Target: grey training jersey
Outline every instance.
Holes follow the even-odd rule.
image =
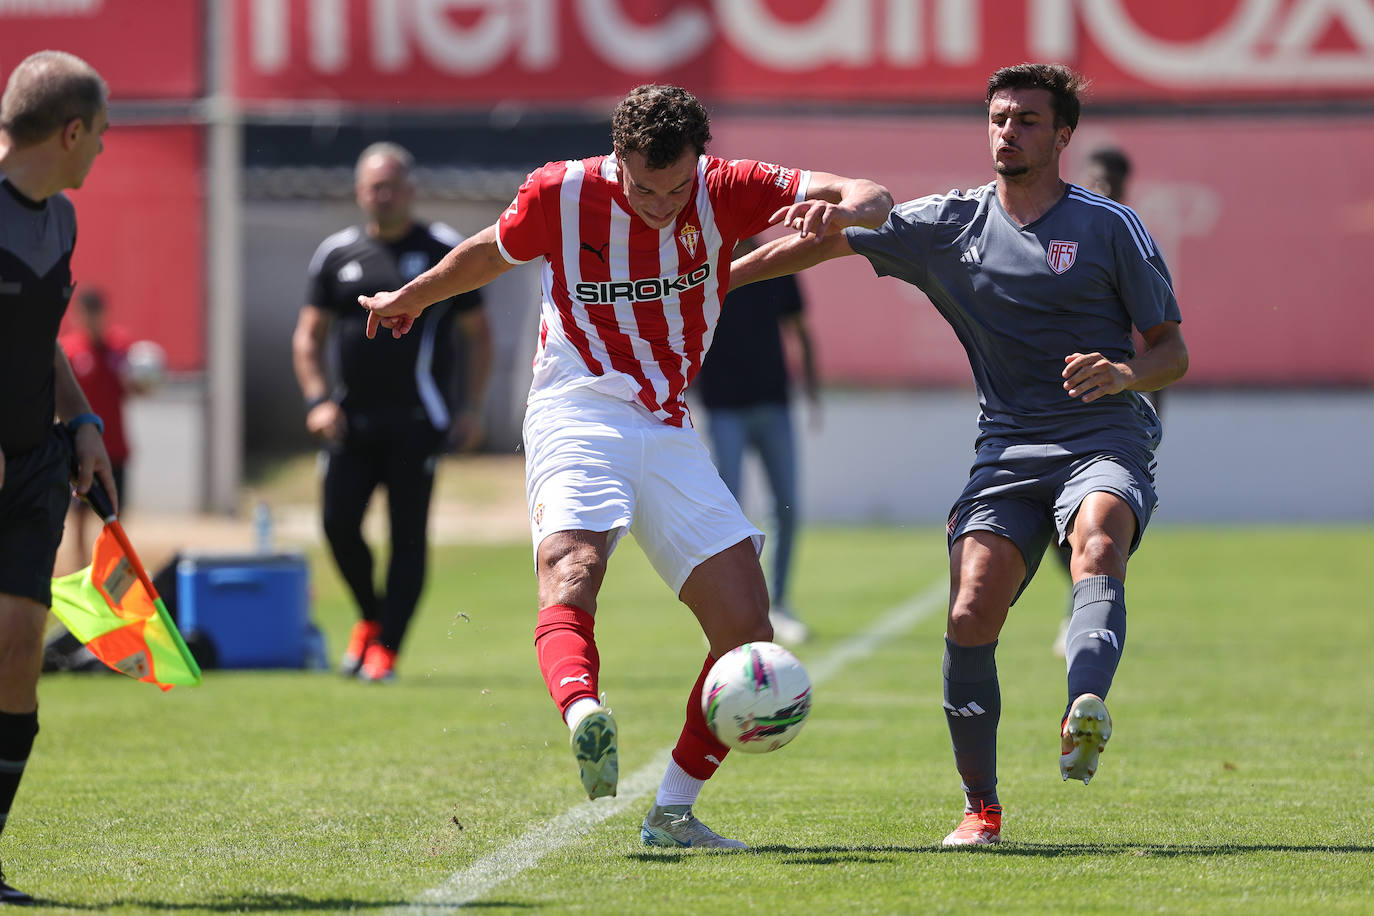
[[[1131,209],[1075,185],[1040,219],[1022,228],[1001,208],[994,183],[972,190],[925,197],[898,205],[879,229],[846,228],[851,248],[869,259],[878,275],[891,275],[919,287],[952,326],[967,352],[981,404],[980,437],[995,436],[1023,442],[1059,443],[1077,452],[1088,439],[1096,448],[1113,444],[1153,449],[1160,435],[1159,420],[1145,398],[1129,390],[1086,404],[1068,396],[1061,385],[1065,356],[1075,352],[1099,352],[1117,362],[1134,356],[1131,331],[1181,319],[1167,267],[1143,224]]]

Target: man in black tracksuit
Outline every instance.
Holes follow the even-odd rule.
[[[359,306],[356,297],[400,285],[432,266],[463,238],[444,223],[421,224],[413,219],[412,156],[396,143],[376,143],[364,150],[356,168],[356,195],[367,222],[331,235],[321,243],[309,265],[309,290],[293,338],[294,367],[305,400],[307,429],[324,443],[323,517],[325,534],[340,571],[361,611],[341,663],[344,673],[375,682],[394,680],[395,659],[425,582],[427,545],[426,532],[435,465],[448,440],[463,448],[473,448],[481,438],[480,408],[490,363],[489,331],[478,292],[454,297],[428,315],[421,333],[378,341],[365,339],[366,310]],[[391,538],[390,560],[383,592],[374,585],[373,556],[360,530],[367,505],[378,484],[386,486]],[[465,356],[464,407],[451,417],[445,394],[459,352]],[[455,332],[462,333],[466,346],[456,346]]]

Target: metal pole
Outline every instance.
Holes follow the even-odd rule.
[[[207,276],[206,355],[207,364],[206,459],[206,509],[230,515],[237,510],[243,463],[243,399],[242,206],[241,181],[242,155],[242,122],[233,91],[234,0],[205,0],[207,80],[206,109]]]

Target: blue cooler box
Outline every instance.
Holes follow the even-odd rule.
[[[177,617],[182,632],[197,631],[211,641],[220,668],[302,668],[308,664],[310,630],[307,565],[304,556],[298,553],[267,553],[259,554],[187,554],[177,563]]]

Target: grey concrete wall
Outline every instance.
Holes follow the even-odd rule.
[[[1374,521],[1374,391],[1258,392],[1193,392],[1185,389],[1171,392],[1166,407],[1166,436],[1158,454],[1159,522]],[[823,393],[821,427],[810,426],[806,412],[798,407],[795,418],[801,440],[802,514],[808,521],[922,523],[942,521],[966,479],[973,453],[977,411],[973,390],[929,392],[831,391]],[[760,468],[752,460],[746,469],[744,506],[756,522],[766,521],[768,509]]]

